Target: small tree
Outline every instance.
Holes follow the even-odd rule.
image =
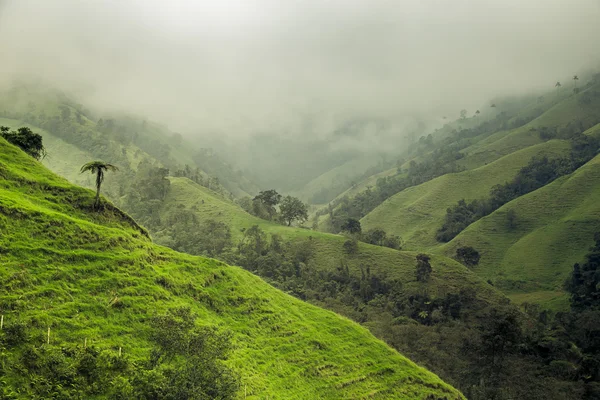
[[[358,252],[358,242],[354,239],[350,239],[348,240],[343,243],[344,251],[348,254],[354,254]]]
[[[10,143],[19,147],[25,152],[37,160],[43,159],[46,155],[46,151],[43,145],[42,136],[31,131],[31,129],[27,127],[22,127],[15,131],[10,131],[10,128],[4,126],[0,126],[0,135]]]
[[[460,112],[460,117],[462,120],[466,119],[467,111],[466,109],[462,109]]]
[[[96,175],[96,184],[95,182],[96,190],[96,195],[94,204],[94,208],[98,210],[100,203],[100,190],[102,183],[104,179],[104,175],[106,171],[118,171],[118,167],[114,165],[100,161],[93,161],[83,165],[81,168],[80,173],[83,173],[88,171]]]
[[[479,264],[480,256],[479,252],[470,246],[465,246],[456,249],[456,259],[460,262],[467,266],[473,266]]]
[[[562,86],[560,82],[558,80],[555,85],[555,86],[557,90],[557,98],[558,96],[560,91],[560,87]]]
[[[260,191],[258,195],[254,197],[253,201],[254,205],[254,214],[260,217],[264,216],[260,214],[265,214],[265,212],[268,219],[273,219],[277,212],[276,211],[275,206],[279,204],[282,198],[280,194],[274,190],[270,189],[272,190]]]
[[[286,222],[289,227],[293,221],[298,220],[301,224],[308,219],[308,210],[306,205],[302,201],[297,198],[290,196],[286,196],[282,201],[280,207],[281,219]]]
[[[417,261],[415,273],[417,281],[422,282],[427,282],[429,279],[432,272],[432,268],[430,264],[430,257],[425,254],[419,254],[415,257]]]
[[[367,231],[364,236],[364,240],[368,243],[380,246],[384,246],[385,242],[387,238],[387,233],[381,228],[374,228]]]
[[[341,227],[342,230],[350,233],[353,234],[361,233],[361,226],[360,222],[356,219],[352,218],[348,218]]]
[[[476,114],[477,117],[480,113],[480,110],[476,110],[475,114]]]

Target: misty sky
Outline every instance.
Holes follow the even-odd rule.
[[[600,0],[406,0],[387,1],[365,0],[272,0],[194,1],[124,0],[118,1],[0,0],[0,80],[34,77],[76,92],[95,105],[145,114],[184,133],[213,132],[235,135],[256,132],[328,132],[342,121],[353,118],[384,118],[397,122],[408,116],[435,117],[446,115],[458,117],[460,108],[477,108],[496,95],[521,93],[544,87],[552,88],[555,82],[600,65]]]

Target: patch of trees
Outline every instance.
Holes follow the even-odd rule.
[[[521,196],[543,187],[560,177],[571,173],[591,159],[597,154],[599,144],[597,140],[586,135],[576,133],[571,140],[571,152],[569,156],[551,159],[544,157],[533,157],[526,166],[522,168],[512,180],[504,184],[493,186],[487,199],[477,199],[468,203],[463,199],[453,206],[447,209],[444,223],[435,236],[439,242],[449,242],[468,226],[481,218],[490,214],[505,204]],[[510,226],[515,224],[514,214],[511,214]]]
[[[43,159],[46,155],[46,151],[43,145],[42,136],[33,132],[29,127],[22,127],[17,129],[17,131],[12,130],[12,132],[9,127],[4,126],[0,126],[0,135],[10,143],[20,148],[29,155],[37,160]]]
[[[455,258],[460,262],[467,266],[471,267],[477,265],[480,259],[480,254],[477,250],[470,246],[464,246],[456,249],[456,254]]]
[[[308,209],[307,205],[297,198],[288,195],[284,197],[275,190],[272,189],[259,192],[259,194],[252,199],[250,197],[240,198],[237,202],[245,211],[262,219],[281,222],[290,227],[293,222],[304,223],[308,218]]]
[[[367,231],[363,232],[361,226],[360,221],[349,217],[341,226],[341,230],[348,233],[353,238],[349,241],[355,240],[353,241],[359,240],[363,242],[379,246],[392,248],[397,250],[401,249],[402,241],[400,237],[396,235],[388,235],[382,228],[373,228]],[[347,245],[349,250],[354,248],[354,245]]]

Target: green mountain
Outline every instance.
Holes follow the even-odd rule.
[[[73,185],[55,175],[17,148],[0,139],[0,241],[3,289],[0,293],[0,306],[4,329],[0,335],[0,378],[4,398],[29,398],[48,394],[60,398],[103,398],[110,392],[127,389],[132,375],[150,355],[153,317],[175,307],[189,307],[202,325],[213,326],[232,332],[233,351],[226,364],[241,377],[238,398],[403,398],[463,398],[461,394],[432,374],[412,363],[369,334],[367,330],[332,313],[304,303],[275,289],[250,273],[214,260],[186,255],[152,244],[145,230],[108,202],[97,212],[92,211],[93,192]],[[71,365],[69,359],[85,345],[95,348],[113,367],[109,370],[116,376],[107,387],[92,387],[70,375],[83,364]]]

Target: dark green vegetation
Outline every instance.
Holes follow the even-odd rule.
[[[460,394],[434,375],[415,365],[370,335],[367,330],[332,313],[304,303],[274,289],[252,274],[214,260],[184,255],[154,244],[148,239],[146,231],[120,210],[103,200],[101,209],[93,210],[94,192],[74,186],[51,173],[16,147],[0,138],[0,222],[1,276],[0,309],[4,324],[0,339],[0,377],[2,398],[176,398],[233,397],[298,399],[313,398],[463,398]]]
[[[9,142],[19,147],[28,154],[38,160],[42,158],[47,154],[43,145],[43,140],[41,135],[34,133],[28,127],[22,127],[15,131],[10,131],[10,128],[4,126],[0,126],[0,135]]]

